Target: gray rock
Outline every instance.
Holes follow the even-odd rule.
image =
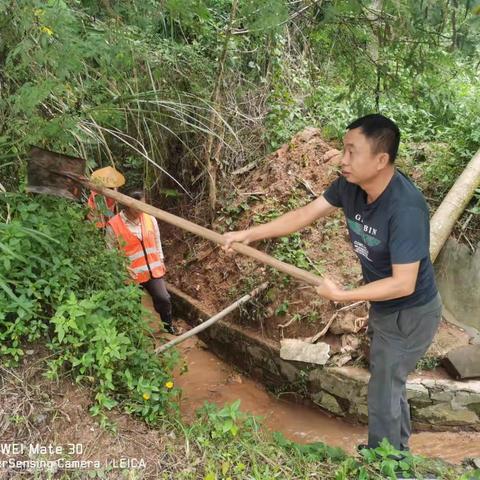
[[[459,391],[463,391],[471,393],[475,393],[480,394],[480,380],[468,380],[470,381],[466,381],[454,382],[459,385],[458,386],[457,390]]]
[[[468,425],[471,424],[480,423],[478,416],[474,412],[467,409],[463,409],[453,410],[449,403],[440,403],[420,409],[415,411],[415,420],[427,422],[431,424],[440,424],[454,426]]]
[[[475,403],[480,403],[480,394],[473,393],[461,391],[460,391],[455,394],[454,402],[460,405],[467,405]]]
[[[281,373],[286,377],[288,381],[293,383],[297,380],[300,375],[300,370],[290,363],[289,363],[285,361],[278,360]]]
[[[454,393],[450,391],[438,391],[436,392],[432,392],[430,396],[431,399],[436,401],[445,402],[451,402],[454,396]]]
[[[330,345],[322,342],[321,343],[313,344],[297,339],[285,339],[281,341],[280,357],[285,360],[289,360],[325,365],[330,356]]]
[[[363,385],[355,380],[338,372],[338,370],[333,368],[328,368],[323,371],[323,374],[319,380],[319,387],[334,395],[339,398],[347,399],[351,402],[356,402],[360,395],[360,391]]]
[[[431,391],[449,391],[453,392],[462,391],[474,391],[478,388],[480,388],[480,382],[470,381],[457,381],[446,379],[422,379],[421,383],[428,389]],[[478,386],[475,384],[478,383]],[[480,389],[478,392],[480,393]]]
[[[366,369],[357,367],[349,366],[345,366],[341,367],[334,367],[329,370],[336,373],[342,376],[347,377],[359,383],[368,384],[370,377],[370,373]]]
[[[337,400],[334,396],[329,394],[326,392],[321,392],[312,397],[314,402],[315,403],[323,408],[328,411],[337,415],[344,415],[343,409],[342,409]]]
[[[480,377],[480,345],[466,345],[454,349],[448,352],[446,359],[444,361],[444,365],[448,372],[455,378],[469,378]]]
[[[247,350],[250,355],[255,358],[258,359],[262,360],[264,356],[264,351],[260,348],[258,346],[252,345],[248,345]]]
[[[438,285],[442,298],[443,303],[455,316],[461,323],[469,325],[480,330],[480,317],[478,313],[480,309],[480,297],[478,287],[480,283],[480,248],[477,247],[475,252],[472,254],[468,246],[460,243],[451,238],[446,243],[437,259],[435,263],[436,275]]]
[[[368,421],[368,408],[366,404],[364,403],[351,403],[349,411],[350,414],[353,415],[358,418],[359,421],[363,423],[367,423]]]
[[[410,399],[419,398],[427,400],[431,399],[430,398],[428,389],[423,385],[419,383],[408,382],[406,387],[407,389],[407,397],[410,401]]]
[[[44,425],[47,419],[48,418],[46,414],[42,413],[35,415],[33,419],[33,423],[37,426]]]

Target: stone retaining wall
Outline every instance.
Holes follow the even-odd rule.
[[[220,357],[276,392],[282,391],[299,393],[304,399],[310,400],[323,409],[333,414],[366,423],[367,419],[367,387],[369,376],[368,370],[355,367],[323,367],[313,364],[282,360],[279,355],[279,346],[276,342],[257,336],[233,323],[219,321],[199,334],[200,338]],[[458,381],[427,378],[415,375],[408,379],[407,392],[410,402],[414,426],[420,429],[443,430],[480,430],[480,381]],[[194,326],[217,312],[208,312],[195,300],[174,287],[169,285],[176,314]]]

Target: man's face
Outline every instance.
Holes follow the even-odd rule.
[[[373,153],[372,148],[371,141],[363,134],[360,128],[355,128],[347,132],[344,137],[344,147],[341,162],[342,173],[347,181],[352,183],[361,185],[367,183],[372,180],[385,165],[385,153]],[[386,158],[388,161],[388,154]]]
[[[132,207],[128,207],[128,216],[131,218],[135,218],[137,219],[141,217],[142,211]],[[144,197],[140,199],[140,201],[145,202],[145,198]]]

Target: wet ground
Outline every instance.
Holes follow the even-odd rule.
[[[267,392],[262,386],[236,371],[217,357],[197,338],[193,337],[179,346],[188,364],[188,372],[176,378],[177,385],[183,389],[183,397],[181,403],[182,414],[186,420],[193,418],[195,410],[200,407],[207,401],[222,405],[240,399],[242,411],[263,417],[263,424],[272,430],[282,432],[287,438],[302,443],[321,441],[331,445],[340,447],[353,454],[356,444],[366,442],[367,428],[361,425],[353,425],[324,413],[319,409],[280,399]],[[480,457],[480,433],[468,432],[422,432],[413,435],[410,444],[413,453],[433,457],[437,457],[453,463],[460,463],[465,457]]]

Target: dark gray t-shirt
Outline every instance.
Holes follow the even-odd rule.
[[[392,276],[392,264],[406,264],[421,261],[415,291],[411,295],[391,300],[370,303],[375,311],[387,313],[428,303],[437,293],[433,267],[430,259],[429,250],[430,237],[429,232],[429,211],[424,197],[412,182],[404,174],[397,170],[386,189],[374,202],[367,204],[367,193],[357,185],[349,182],[341,176],[331,184],[324,194],[325,199],[333,206],[342,208],[346,217],[350,238],[354,249],[360,260],[364,279],[368,283]]]

